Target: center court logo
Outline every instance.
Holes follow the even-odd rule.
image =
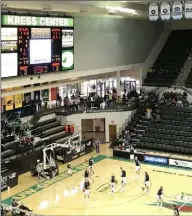
[[[111,183],[109,182],[104,184],[103,184],[99,186],[96,190],[97,193],[106,194],[110,194],[111,192]],[[118,181],[115,185],[115,191],[117,192],[121,190],[121,185]]]

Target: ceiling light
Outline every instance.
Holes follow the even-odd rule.
[[[107,5],[106,9],[116,11],[116,12],[119,11],[117,12],[129,13],[134,15],[138,15],[137,14],[136,10],[128,8],[114,7],[109,7],[111,6],[108,7]]]
[[[115,12],[117,11],[113,10],[108,9],[108,12],[111,13],[117,13]]]

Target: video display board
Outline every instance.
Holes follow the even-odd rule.
[[[12,15],[2,14],[1,17],[1,62],[2,66],[1,73],[1,77],[5,78],[17,76],[22,76],[52,72],[71,70],[74,69],[74,45],[73,40],[74,24],[73,18],[59,17],[52,17],[26,16]]]

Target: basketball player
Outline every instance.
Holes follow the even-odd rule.
[[[71,177],[72,175],[72,168],[70,162],[69,162],[67,166],[68,170],[68,173]]]
[[[148,192],[149,189],[150,183],[150,178],[147,172],[145,172],[144,183],[144,185]]]
[[[90,193],[90,183],[88,179],[86,179],[84,185],[84,197],[88,199],[89,199]]]
[[[124,168],[120,167],[121,172],[121,176],[122,180],[121,179],[122,187],[122,191],[124,192],[125,191],[126,179],[126,171],[122,169]]]
[[[89,160],[89,174],[92,175],[94,174],[93,167],[94,161],[93,160],[93,156],[91,156],[91,158]]]
[[[133,146],[130,145],[130,161],[133,162],[134,160],[134,150]]]
[[[84,177],[85,181],[88,180],[89,176],[89,172],[88,168],[86,168],[84,173]]]
[[[178,209],[176,205],[174,203],[173,208],[174,214],[172,215],[176,216],[179,216],[180,214]]]
[[[163,192],[163,187],[161,186],[158,191],[157,194],[157,207],[161,207],[162,209],[163,202],[162,198]]]
[[[115,175],[113,173],[111,176],[111,191],[112,195],[114,195],[115,185]]]
[[[42,179],[41,178],[42,164],[41,164],[39,159],[38,158],[36,167],[37,173],[37,175],[38,179]]]
[[[135,160],[136,173],[139,175],[140,171],[140,162],[137,157],[136,155]]]

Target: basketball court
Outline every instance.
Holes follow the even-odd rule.
[[[95,163],[94,168],[95,173],[90,181],[91,185],[91,194],[89,200],[85,200],[83,192],[80,189],[80,184],[83,179],[84,171],[88,164],[87,161],[91,155],[87,155],[72,162],[73,170],[73,177],[68,176],[66,164],[59,167],[60,175],[50,180],[41,180],[40,182],[29,173],[27,173],[19,177],[19,184],[10,190],[2,193],[2,199],[4,203],[10,204],[13,198],[17,199],[18,203],[22,203],[32,209],[36,213],[43,215],[128,215],[173,215],[172,206],[175,203],[180,209],[182,215],[192,215],[192,172],[189,170],[174,168],[166,168],[161,166],[157,166],[142,164],[141,168],[142,168],[139,178],[136,176],[134,164],[125,159],[115,158],[112,157],[112,151],[108,149],[106,145],[102,145],[100,156],[93,153]],[[162,210],[156,207],[156,193],[160,186],[164,186],[164,191],[165,197],[163,197],[164,202]],[[126,192],[121,192],[120,166],[127,171],[127,179]],[[151,181],[150,192],[142,191],[144,179],[144,171],[148,171]],[[118,182],[115,187],[115,194],[113,197],[111,193],[110,178],[112,173],[114,173]],[[182,200],[180,196],[182,192],[188,194]]]

